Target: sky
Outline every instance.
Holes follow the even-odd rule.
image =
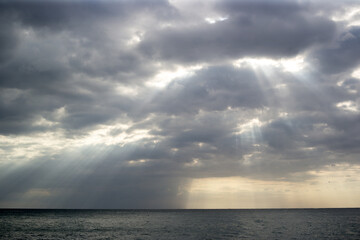
[[[182,0],[64,1],[0,0],[0,208],[279,208],[360,207],[360,1],[322,1],[300,0],[288,1]]]

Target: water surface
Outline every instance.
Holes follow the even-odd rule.
[[[0,213],[0,239],[360,239],[360,209],[282,209],[260,210],[8,210],[2,209]]]

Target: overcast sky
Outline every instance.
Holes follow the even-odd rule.
[[[103,208],[300,207],[323,207],[360,206],[360,3],[356,1],[218,1],[146,0],[124,1],[2,1],[0,5],[0,207]]]

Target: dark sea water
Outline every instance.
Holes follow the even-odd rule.
[[[0,210],[0,239],[360,239],[360,209],[282,209],[280,210]]]

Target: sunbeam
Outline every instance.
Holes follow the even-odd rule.
[[[0,1],[0,208],[16,207],[53,208],[205,208],[329,207],[357,206],[358,192],[351,193],[359,179],[355,177],[341,177],[342,173],[353,176],[358,172],[360,135],[360,59],[359,3],[348,1],[326,3],[313,1],[217,1],[86,1]],[[333,173],[337,183],[325,183]],[[341,200],[336,194],[335,189],[348,198]]]

